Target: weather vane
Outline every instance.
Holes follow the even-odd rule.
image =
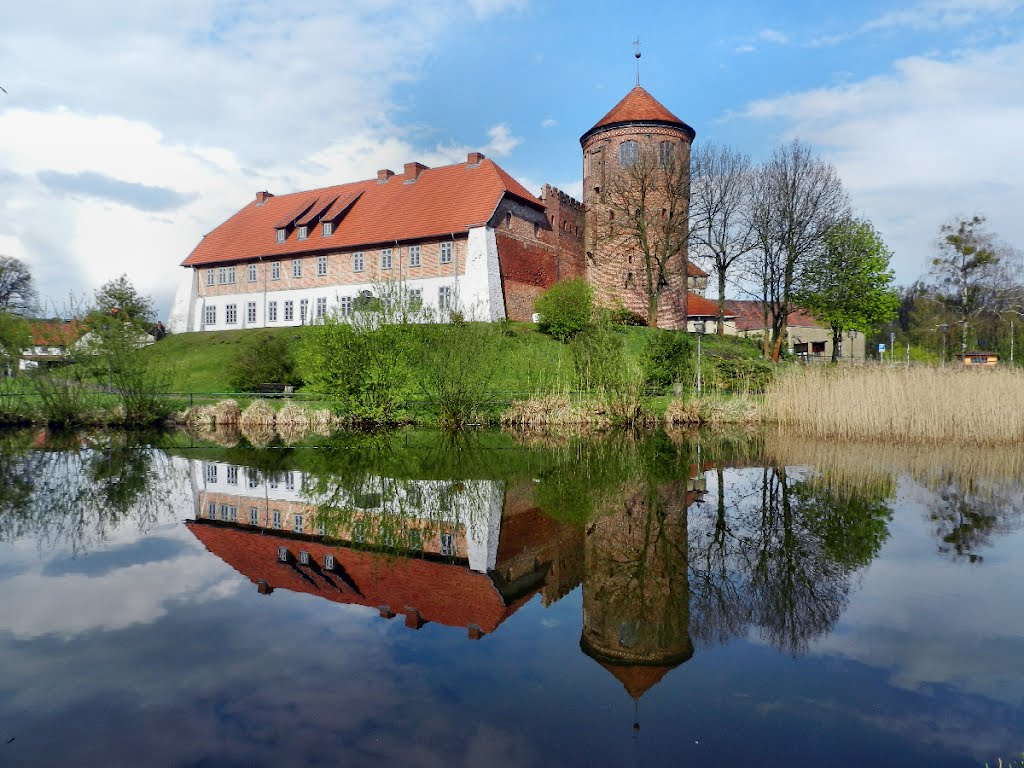
[[[640,85],[640,67],[641,49],[640,51],[641,42],[638,35],[633,44],[635,51],[634,55],[636,60],[636,85]]]

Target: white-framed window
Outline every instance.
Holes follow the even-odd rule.
[[[204,312],[204,319],[206,325],[216,325],[216,305],[206,305]]]
[[[304,240],[308,238],[308,225],[302,225],[298,227],[298,240]]]
[[[237,522],[237,506],[233,505],[229,505],[229,522]]]
[[[258,520],[258,507],[249,507],[249,524],[252,526],[257,526],[259,521]]]
[[[409,267],[417,267],[421,266],[421,247],[418,245],[409,246]]]
[[[289,322],[293,321],[294,317],[294,303],[291,299],[284,302],[284,321]]]
[[[295,532],[300,533],[304,533],[304,519],[302,514],[296,514],[293,516],[294,530]]]
[[[322,522],[320,522],[318,526],[318,532],[320,536],[326,536],[326,524]]]
[[[328,271],[328,258],[325,254],[317,257],[317,275],[322,276],[327,275]]]
[[[267,318],[268,322],[277,322],[278,309],[278,305],[276,301],[269,301],[267,309]]]
[[[439,260],[441,264],[448,264],[452,263],[453,257],[453,242],[449,241],[440,243],[440,256]]]
[[[218,268],[218,284],[226,284],[227,280],[227,267],[222,266]]]
[[[247,303],[247,323],[255,323],[257,318],[257,306],[256,302],[251,301]]]
[[[422,538],[422,532],[418,529],[411,529],[408,533],[409,549],[415,551],[419,551],[423,549]]]
[[[284,243],[286,239],[287,233],[286,228],[278,228],[277,231],[277,243]]]
[[[452,290],[451,286],[441,286],[438,290],[438,307],[442,310],[452,309]]]
[[[281,512],[275,509],[272,513],[272,527],[275,529],[282,529],[282,523]]]
[[[231,465],[226,468],[226,482],[229,484],[238,485],[238,467]]]
[[[446,556],[455,556],[455,541],[453,533],[443,533],[441,537],[441,555]]]
[[[352,297],[342,297],[340,300],[340,313],[343,318],[351,317],[352,313],[353,301]]]
[[[286,490],[293,491],[295,490],[294,472],[287,472],[285,475],[285,486]]]
[[[325,554],[324,559],[324,564],[323,568],[327,571],[333,571],[336,567],[336,563],[335,556],[331,554]]]
[[[271,267],[271,278],[274,280],[279,280],[281,277],[281,262],[272,262]]]
[[[250,489],[254,489],[259,487],[259,475],[257,471],[253,469],[249,469],[247,472],[247,484]]]
[[[215,286],[215,270],[211,268],[206,270],[206,286]]]
[[[367,534],[367,526],[365,522],[358,522],[353,529],[353,541],[356,543],[365,543]]]
[[[629,167],[634,165],[638,162],[639,156],[639,150],[638,143],[632,140],[628,140],[621,143],[619,149],[619,156],[620,166],[625,167]]]
[[[229,518],[229,506],[226,504],[220,504],[220,520],[226,522]]]
[[[225,310],[225,324],[237,324],[237,304],[227,304]]]
[[[316,300],[316,319],[321,319],[325,316],[327,309],[327,297],[318,297]]]
[[[300,302],[300,323],[305,324],[308,317],[309,299],[301,299]]]
[[[388,270],[392,269],[392,249],[388,248],[386,249],[382,249],[380,253],[380,268],[383,270]]]
[[[277,477],[272,477],[269,482],[269,487],[272,489],[277,489],[278,487],[278,482],[276,478]]]
[[[302,278],[302,259],[292,259],[292,274],[293,278]]]
[[[333,234],[333,222],[329,221],[325,221],[322,225],[322,235],[327,238]]]
[[[364,271],[364,256],[363,252],[357,252],[353,254],[353,272],[360,272]]]
[[[247,268],[247,276],[248,282],[252,283],[257,281],[257,264],[249,264]]]
[[[409,306],[410,310],[419,310],[422,306],[422,289],[419,288],[409,289]]]
[[[209,519],[215,519],[217,511],[217,506],[216,502],[210,501],[207,508],[207,515]]]

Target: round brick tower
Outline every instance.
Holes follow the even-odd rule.
[[[644,185],[643,226],[673,245],[669,252],[661,257],[665,265],[661,279],[656,281],[658,296],[657,325],[662,328],[686,328],[687,267],[686,232],[689,191],[690,149],[696,131],[673,114],[638,84],[609,112],[580,138],[583,154],[584,247],[587,263],[587,276],[599,305],[613,308],[621,305],[650,323],[647,262],[634,234],[641,228],[636,201],[641,198],[639,187]],[[670,169],[673,180],[667,182],[665,170]]]

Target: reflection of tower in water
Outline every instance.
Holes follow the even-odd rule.
[[[668,673],[691,657],[694,651],[689,626],[689,592],[687,546],[687,507],[697,499],[692,481],[655,485],[639,480],[630,483],[612,507],[588,524],[585,541],[585,573],[583,581],[583,631],[580,643],[582,650],[616,677],[635,701]]]

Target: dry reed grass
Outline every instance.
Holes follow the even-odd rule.
[[[254,400],[241,415],[239,420],[239,424],[243,431],[271,428],[272,429],[276,420],[276,414],[272,407],[264,400]]]
[[[744,396],[723,397],[711,395],[687,400],[676,398],[671,401],[666,409],[664,419],[668,426],[711,424],[748,425],[759,424],[762,420],[762,411],[757,401]]]
[[[502,425],[523,428],[542,426],[571,425],[591,423],[591,415],[578,403],[573,403],[569,396],[564,394],[550,394],[513,402],[510,407],[502,416]]]
[[[242,411],[237,401],[230,399],[218,402],[213,408],[215,423],[218,425],[238,425],[240,421]]]
[[[329,436],[337,424],[337,420],[330,410],[326,409],[320,409],[309,414],[309,428],[312,433],[324,437]]]
[[[290,402],[278,412],[276,420],[277,431],[286,444],[293,444],[303,439],[309,430],[310,420],[306,410]]]
[[[905,442],[952,443],[959,445],[988,445],[1018,443],[1024,439],[1024,372],[1007,369],[970,371],[956,368],[859,366],[855,367],[812,367],[795,370],[773,382],[766,395],[766,415],[769,420],[812,436],[842,440],[880,440]]]

